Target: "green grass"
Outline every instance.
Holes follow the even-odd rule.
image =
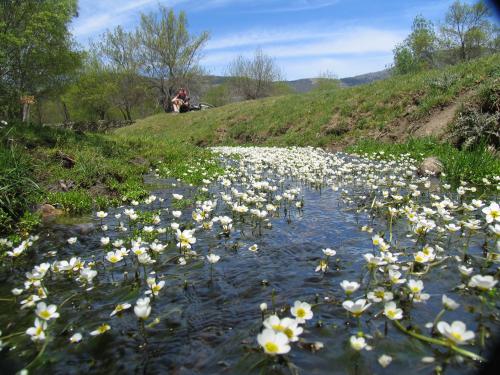
[[[173,140],[160,139],[150,136],[131,136],[78,133],[61,129],[13,123],[0,131],[0,232],[9,232],[16,228],[20,230],[19,223],[26,223],[25,227],[32,226],[34,218],[30,214],[36,204],[47,203],[54,205],[72,214],[83,214],[128,200],[140,199],[149,193],[143,182],[143,175],[149,172],[151,168],[157,168],[159,173],[163,175],[182,179],[189,183],[198,184],[221,171],[210,152],[187,143]],[[75,160],[73,168],[64,168],[61,162],[61,153]],[[60,181],[70,187],[69,191],[62,191]]]
[[[297,145],[301,146],[310,145],[324,147],[334,144],[340,144],[344,138],[356,139],[372,129],[380,129],[402,118],[414,121],[424,118],[435,108],[451,103],[462,93],[474,88],[480,83],[500,77],[500,54],[441,69],[400,76],[396,76],[389,79],[351,88],[314,91],[306,94],[295,94],[231,104],[206,111],[195,112],[179,115],[159,114],[138,121],[134,125],[117,130],[117,134],[128,135],[145,135],[168,139],[182,140],[197,145],[214,145],[257,144],[282,146]]]
[[[347,151],[361,155],[372,155],[377,153],[384,152],[383,157],[396,157],[404,154],[408,154],[414,159],[419,161],[428,156],[437,156],[442,163],[447,180],[455,184],[464,181],[472,182],[482,184],[482,179],[495,176],[500,176],[500,159],[494,155],[483,146],[478,146],[471,150],[460,150],[447,143],[441,143],[437,140],[432,138],[421,138],[419,139],[412,139],[404,143],[387,143],[371,140],[364,140],[360,141],[355,145],[348,148]]]

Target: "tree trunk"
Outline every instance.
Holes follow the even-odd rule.
[[[63,122],[66,123],[71,121],[69,111],[65,102],[66,101],[61,100],[60,102],[62,107],[63,116],[64,120]]]

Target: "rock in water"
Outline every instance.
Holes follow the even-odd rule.
[[[57,216],[61,215],[65,212],[49,204],[44,204],[40,206],[39,206],[36,211],[43,217],[41,218],[48,218]]]
[[[426,175],[439,176],[443,171],[443,165],[437,157],[432,156],[424,159],[421,163],[419,167],[419,174],[422,175]]]

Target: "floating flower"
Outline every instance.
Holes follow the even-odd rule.
[[[144,297],[146,298],[138,299],[135,306],[134,307],[134,312],[136,316],[140,319],[144,320],[148,318],[151,312],[150,300],[148,297]]]
[[[343,280],[340,284],[341,288],[343,289],[346,294],[346,295],[350,295],[355,292],[359,289],[360,285],[358,282],[354,281]]]
[[[209,263],[213,264],[217,263],[220,259],[220,256],[212,253],[206,256],[206,257]]]
[[[61,315],[55,310],[57,310],[57,306],[52,304],[47,306],[45,302],[39,302],[36,307],[36,311],[35,312],[37,316],[44,320],[56,319]]]
[[[498,280],[495,280],[493,276],[489,275],[475,275],[471,277],[471,278],[468,285],[469,287],[473,287],[483,291],[486,291],[492,289],[498,282]]]
[[[322,249],[323,253],[328,257],[334,256],[336,255],[336,251],[329,248],[325,248],[327,249]]]
[[[456,310],[460,305],[452,299],[448,297],[445,295],[443,295],[442,298],[442,303],[445,309],[450,310]]]
[[[399,320],[403,318],[403,313],[402,309],[398,308],[397,309],[396,303],[391,301],[391,302],[386,303],[384,307],[384,315],[391,320]]]
[[[356,351],[360,351],[366,348],[367,349],[369,348],[364,337],[351,336],[349,341],[350,341],[351,348],[355,350]]]
[[[131,306],[131,304],[127,303],[122,303],[124,304],[120,304],[116,305],[115,309],[111,312],[110,316],[113,316],[119,313],[120,313],[125,310],[130,308]]]
[[[299,323],[305,323],[306,320],[308,320],[312,319],[313,315],[313,313],[311,309],[311,305],[306,302],[296,301],[295,300],[294,305],[291,309],[291,314],[296,318]]]
[[[369,303],[367,304],[365,299],[360,299],[354,302],[350,300],[347,300],[343,302],[342,306],[348,311],[355,317],[357,317],[361,316],[364,311],[372,304]]]
[[[77,343],[81,341],[82,339],[82,334],[80,333],[76,333],[72,335],[69,340],[71,344],[72,343]]]
[[[101,325],[95,330],[90,332],[91,337],[92,336],[95,336],[100,335],[106,332],[111,329],[110,325],[105,323]]]
[[[31,327],[26,330],[26,334],[30,335],[32,341],[44,341],[46,337],[45,333],[46,327],[47,329],[47,324],[45,320],[41,320],[37,318],[36,318],[34,322],[34,327]]]
[[[468,341],[472,340],[475,336],[474,331],[467,331],[465,323],[458,321],[454,321],[450,326],[447,322],[441,321],[437,323],[437,328],[440,333],[455,344],[460,345],[464,344]]]
[[[291,348],[290,347],[288,337],[284,333],[280,332],[276,332],[272,329],[266,328],[257,336],[257,340],[260,346],[264,349],[265,353],[270,355],[285,354],[289,352]]]
[[[256,252],[258,249],[258,245],[256,244],[254,244],[248,248],[249,251]]]

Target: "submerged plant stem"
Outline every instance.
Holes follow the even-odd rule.
[[[485,360],[483,357],[470,351],[460,348],[446,341],[429,337],[404,328],[401,323],[393,320],[393,324],[401,331],[406,334],[422,341],[441,346],[446,347],[460,354],[461,355],[477,361],[481,361],[484,362]]]

